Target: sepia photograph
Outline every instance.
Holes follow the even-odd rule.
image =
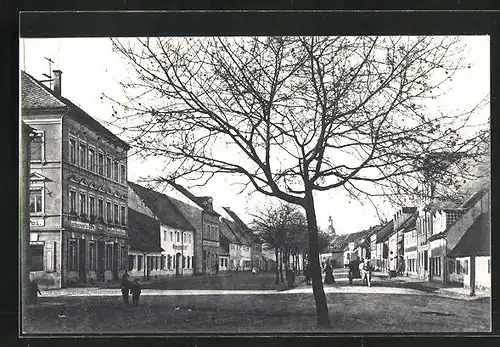
[[[490,36],[484,35],[192,36],[19,38],[20,220],[20,333],[24,335],[149,334],[397,333],[491,333],[490,106]]]

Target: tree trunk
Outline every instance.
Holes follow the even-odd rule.
[[[280,275],[281,283],[284,283],[283,268],[283,259],[284,261],[283,249],[281,249],[280,252]]]
[[[316,305],[317,321],[318,327],[330,327],[330,320],[328,310],[327,303],[322,281],[322,277],[319,259],[318,232],[315,210],[314,201],[311,190],[310,192],[306,192],[304,210],[305,208],[308,225],[309,247],[309,264],[311,265],[310,274],[312,281],[313,292]]]
[[[276,275],[276,279],[275,283],[278,284],[279,282],[279,257],[278,248],[275,248],[275,254],[276,264],[275,269]]]

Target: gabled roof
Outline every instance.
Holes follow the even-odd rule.
[[[69,100],[61,96],[56,95],[55,93],[33,77],[24,71],[21,71],[21,107],[24,109],[69,109],[78,121],[98,131],[107,137],[111,142],[116,142],[121,146],[128,150],[130,146],[79,107]]]
[[[131,250],[146,252],[162,252],[163,250],[160,246],[160,225],[158,221],[133,209],[129,208],[128,211],[128,229],[129,243]]]
[[[252,244],[252,240],[249,239],[241,230],[237,223],[233,221],[224,218],[224,220],[229,229],[235,236],[239,242],[236,242],[239,244],[248,245]]]
[[[259,242],[258,238],[248,226],[241,220],[237,214],[228,207],[223,207],[224,210],[238,226],[241,233],[245,235],[245,237],[251,241],[255,242]]]
[[[487,256],[491,255],[491,242],[490,238],[491,234],[491,230],[490,217],[488,213],[484,213],[479,216],[463,235],[455,247],[450,251],[449,256],[451,257],[474,256]]]
[[[163,224],[184,230],[195,231],[195,229],[187,220],[172,201],[166,195],[144,187],[132,182],[128,182],[129,187],[134,191],[145,204]]]
[[[220,225],[220,231],[221,233],[230,243],[235,244],[239,244],[241,243],[239,239],[237,237],[232,231],[228,224],[229,220],[225,218],[221,218],[222,223]]]
[[[387,240],[394,232],[394,222],[395,221],[391,220],[380,229],[377,233],[377,243],[383,242]]]
[[[169,179],[168,184],[171,186],[181,193],[186,197],[205,211],[213,214],[217,216],[220,216],[217,212],[213,210],[213,206],[213,202],[211,197],[198,197],[193,194],[187,189],[181,185]],[[210,210],[209,206],[212,206]]]

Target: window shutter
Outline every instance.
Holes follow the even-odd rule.
[[[46,258],[45,271],[49,272],[53,272],[55,267],[55,242],[48,242],[46,245]]]

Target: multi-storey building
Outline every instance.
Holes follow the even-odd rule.
[[[32,275],[42,287],[61,287],[74,283],[101,280],[118,279],[121,272],[126,269],[127,249],[127,153],[129,146],[79,107],[61,95],[61,71],[54,71],[54,91],[48,88],[22,70],[21,75],[21,114],[23,121],[34,129],[37,135],[32,143],[31,158],[30,208],[31,240],[30,246]]]
[[[146,278],[155,277],[193,275],[195,229],[182,214],[169,196],[129,181],[129,208],[137,214],[154,218],[158,222],[149,226],[137,226],[143,238],[148,237],[157,247],[155,254],[145,252],[141,259],[137,258],[142,254],[133,254],[129,257],[136,267],[129,266],[131,271],[138,271],[141,267]],[[136,273],[130,272],[132,276]],[[141,260],[145,263],[140,264]]]

